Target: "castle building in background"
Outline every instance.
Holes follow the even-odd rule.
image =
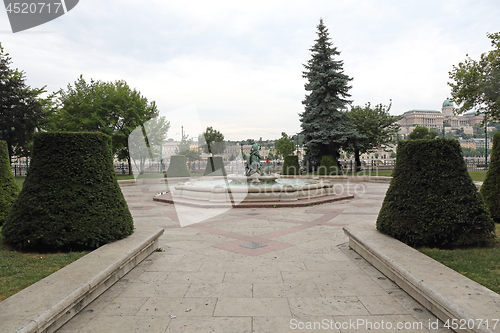
[[[463,115],[455,115],[453,102],[446,98],[442,105],[441,111],[431,110],[414,110],[406,111],[398,122],[401,127],[399,134],[405,138],[414,130],[417,125],[423,126],[440,133],[442,132],[444,127],[445,133],[459,129],[463,130],[465,134],[473,134],[473,125],[483,122],[484,115],[477,115],[473,112],[470,112]]]

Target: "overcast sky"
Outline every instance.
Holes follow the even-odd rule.
[[[156,101],[159,109],[173,123],[168,137],[180,138],[181,126],[192,137],[197,137],[201,129],[212,126],[231,140],[279,138],[283,130],[290,135],[300,131],[299,113],[303,112],[304,84],[302,64],[308,62],[320,17],[324,20],[334,45],[341,53],[337,60],[344,60],[344,73],[353,78],[351,92],[353,105],[363,105],[367,102],[388,104],[392,98],[391,114],[399,114],[412,109],[440,110],[442,103],[450,94],[448,72],[468,55],[475,59],[492,48],[485,34],[500,31],[500,4],[498,0],[402,0],[251,1],[239,1],[81,0],[72,11],[46,24],[13,35],[5,9],[0,11],[0,43],[13,59],[13,66],[26,72],[28,84],[33,87],[47,86],[49,92],[56,91],[75,81],[82,74],[84,78],[108,81],[122,79],[149,99]]]

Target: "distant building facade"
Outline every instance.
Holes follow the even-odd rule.
[[[453,130],[462,129],[467,134],[472,134],[474,125],[482,122],[484,118],[484,115],[477,115],[473,112],[470,112],[463,115],[455,115],[453,103],[447,98],[442,105],[441,111],[431,110],[414,110],[406,111],[398,122],[401,127],[399,134],[405,138],[414,130],[417,125],[426,127],[432,130],[439,132],[443,131],[448,132]]]

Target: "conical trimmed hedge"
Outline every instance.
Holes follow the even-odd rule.
[[[480,192],[486,204],[495,223],[500,223],[500,131],[494,135],[493,140],[493,146],[491,154],[491,158],[485,180],[480,190]]]
[[[203,175],[205,176],[209,175],[214,176],[227,176],[227,174],[224,166],[223,159],[221,156],[216,156],[214,157],[208,157],[207,162],[206,168]]]
[[[92,249],[127,236],[133,232],[133,220],[118,184],[113,166],[110,137],[101,133],[35,133],[33,148],[30,168],[21,192],[11,209],[2,231],[5,240],[16,248],[50,251],[61,250]]]
[[[186,156],[184,155],[173,155],[171,157],[169,166],[167,170],[166,175],[168,178],[173,177],[189,177],[190,175],[189,171],[186,165]]]
[[[301,175],[299,162],[298,161],[298,156],[296,155],[289,155],[284,157],[284,162],[281,175]]]
[[[0,226],[2,226],[12,205],[17,197],[20,191],[18,186],[12,173],[9,160],[8,149],[6,141],[0,141]]]
[[[399,141],[396,165],[393,173],[393,177],[377,219],[377,229],[384,233],[412,246],[444,247],[478,245],[494,237],[494,224],[482,199],[467,170],[458,141],[453,139]]]
[[[322,156],[321,162],[318,171],[318,175],[337,175],[339,174],[339,170],[337,161],[335,157],[331,155],[324,155],[326,156]]]

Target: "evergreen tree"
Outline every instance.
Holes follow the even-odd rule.
[[[307,149],[305,159],[312,165],[318,165],[323,155],[332,155],[336,160],[339,156],[338,152],[339,148],[352,148],[356,140],[362,137],[355,130],[349,119],[344,112],[350,101],[346,99],[351,96],[348,92],[351,87],[349,83],[352,79],[343,72],[343,61],[333,59],[340,54],[330,40],[327,29],[321,18],[318,27],[318,38],[315,45],[310,49],[312,57],[304,66],[306,70],[302,75],[308,81],[305,85],[305,89],[310,92],[302,102],[305,106],[305,110],[300,116],[301,125],[304,136],[303,143]]]

